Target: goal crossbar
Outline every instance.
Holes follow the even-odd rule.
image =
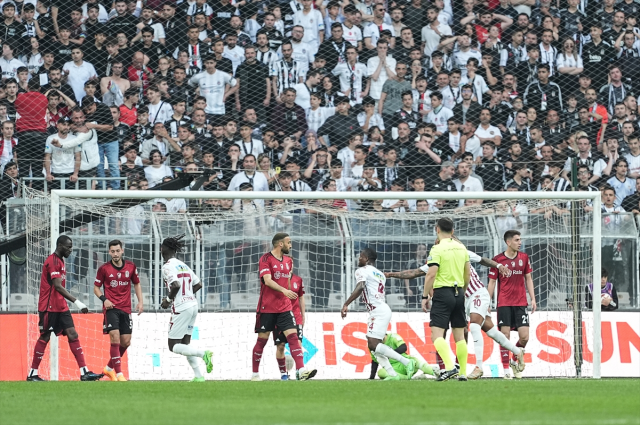
[[[599,191],[543,192],[378,192],[286,192],[278,191],[272,192],[232,191],[221,192],[211,191],[127,191],[57,190],[51,190],[51,212],[50,216],[51,230],[51,249],[55,251],[55,242],[59,235],[60,213],[60,198],[105,199],[135,199],[146,200],[159,198],[206,199],[274,199],[297,200],[332,199],[358,200],[363,199],[375,200],[394,199],[402,200],[425,199],[457,200],[464,199],[501,200],[591,200],[593,209],[593,220],[592,283],[600,282],[601,266],[602,219],[601,208],[601,195]],[[593,301],[593,379],[601,379],[601,304]],[[57,338],[52,336],[50,347],[50,358],[51,380],[58,378]]]

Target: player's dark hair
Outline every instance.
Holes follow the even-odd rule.
[[[281,241],[282,241],[288,237],[290,236],[286,233],[277,233],[272,239],[272,244],[274,247]]]
[[[602,268],[601,269],[601,277],[609,278],[607,277],[609,277],[608,272],[604,267]]]
[[[449,218],[442,218],[437,221],[437,226],[441,231],[446,233],[450,233],[453,231],[454,227],[453,221]]]
[[[506,242],[516,236],[520,236],[521,234],[521,232],[516,230],[509,230],[505,232],[504,237],[504,241]]]
[[[364,248],[362,251],[362,255],[367,258],[369,262],[374,263],[377,259],[377,255],[376,251],[372,248]]]
[[[122,249],[123,245],[122,241],[118,240],[119,239],[115,239],[111,241],[110,241],[108,245],[109,250],[112,246],[120,246]]]
[[[65,235],[61,235],[57,238],[56,242],[56,246],[59,246],[67,242],[67,241],[71,242],[71,238],[69,236]]]
[[[163,246],[175,252],[176,253],[181,252],[184,246],[184,241],[181,240],[185,237],[185,234],[183,234],[178,236],[165,238],[162,243],[162,247]]]

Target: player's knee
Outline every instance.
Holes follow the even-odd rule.
[[[376,350],[377,346],[380,343],[377,341],[368,341],[368,347],[371,352],[372,350],[372,352]]]
[[[519,337],[519,338],[521,345],[526,345],[528,343],[529,337],[528,335],[523,335]]]
[[[126,348],[127,348],[131,345],[131,341],[129,340],[122,340],[119,342],[121,347]]]
[[[78,333],[74,330],[68,330],[66,333],[67,337],[69,342],[72,342],[78,339]]]
[[[285,344],[283,343],[279,344],[278,343],[276,350],[276,355],[280,358],[282,358],[284,356],[285,348]]]

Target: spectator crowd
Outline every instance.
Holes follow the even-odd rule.
[[[443,201],[430,197],[428,192],[531,191],[603,191],[603,213],[640,212],[640,153],[638,96],[640,92],[640,3],[635,0],[394,0],[256,0],[134,1],[9,1],[2,2],[0,115],[3,142],[0,146],[0,162],[5,180],[3,197],[20,196],[16,177],[46,178],[49,188],[81,178],[120,178],[90,183],[100,189],[151,188],[183,172],[204,172],[207,178],[200,190],[306,191],[416,191],[415,201],[360,202],[339,200],[319,204],[339,209],[399,212],[478,208],[481,201]],[[165,199],[155,207],[158,211],[183,212],[212,205]],[[495,212],[512,211],[504,226],[521,225],[524,205],[495,204]],[[569,209],[542,205],[530,212],[562,217]],[[237,208],[264,208],[264,202],[241,203]],[[579,206],[588,213],[590,204]]]

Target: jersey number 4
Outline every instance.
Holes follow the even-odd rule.
[[[178,273],[177,277],[182,279],[182,295],[185,295],[187,284],[191,289],[191,275],[188,273]]]

